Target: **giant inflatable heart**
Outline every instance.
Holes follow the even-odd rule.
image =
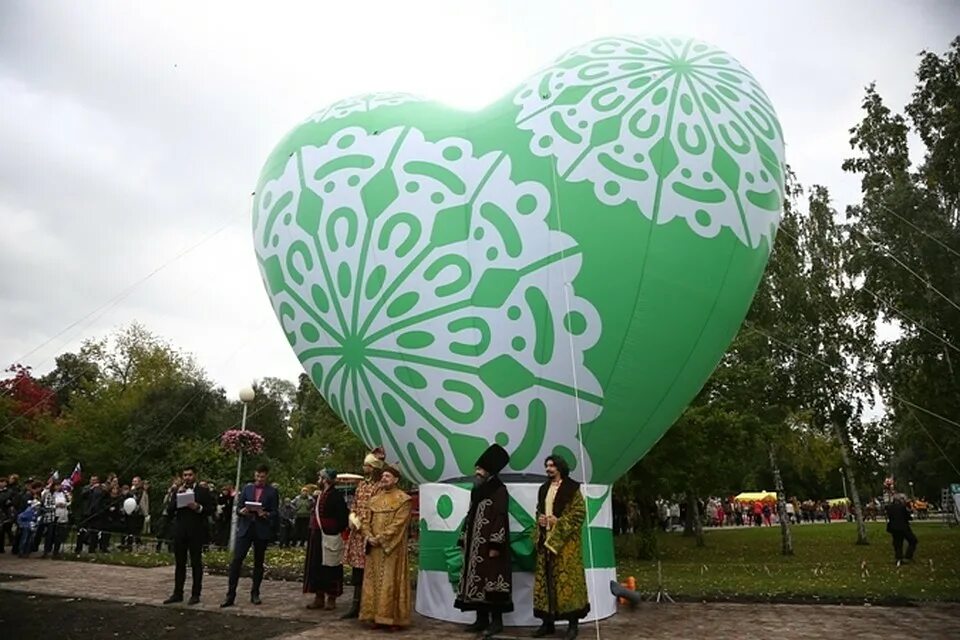
[[[428,483],[470,475],[478,454],[494,440],[511,451],[510,473],[541,473],[543,456],[562,452],[575,466],[575,477],[609,485],[654,445],[707,380],[741,324],[771,251],[784,196],[783,140],[772,105],[753,77],[726,52],[694,40],[607,38],[573,49],[488,108],[468,114],[404,94],[375,94],[336,103],[299,124],[274,150],[260,176],[253,216],[256,254],[270,299],[292,348],[331,406],[367,445],[383,445],[413,481]]]

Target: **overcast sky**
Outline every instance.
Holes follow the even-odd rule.
[[[11,363],[164,265],[163,269],[123,297],[25,358],[41,374],[51,369],[55,355],[135,320],[196,356],[211,378],[233,394],[242,384],[267,375],[294,378],[301,369],[273,316],[256,268],[249,227],[252,190],[264,159],[283,134],[310,113],[337,99],[369,91],[407,91],[465,108],[481,108],[566,49],[598,36],[623,33],[688,35],[714,43],[737,57],[765,88],[779,114],[787,143],[787,159],[803,182],[829,185],[840,208],[858,197],[858,180],[839,171],[848,152],[848,129],[857,122],[864,85],[874,80],[889,105],[900,110],[910,97],[919,50],[944,51],[960,29],[960,3],[951,0],[907,2],[749,2],[515,2],[312,2],[306,3],[183,2],[143,3],[1,0],[0,5],[0,222],[0,363]]]

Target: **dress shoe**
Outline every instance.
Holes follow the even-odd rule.
[[[550,625],[543,624],[532,633],[531,637],[538,638],[549,636],[555,634],[555,628],[552,624]]]
[[[189,600],[188,601],[188,605],[195,605],[199,603],[200,601],[200,597],[198,596],[191,596]]]
[[[170,604],[183,602],[183,596],[178,594],[173,594],[165,600],[164,599],[163,604]]]
[[[259,595],[260,594],[251,594],[251,603],[255,605],[259,605],[262,604],[262,601]]]
[[[220,604],[220,608],[227,608],[235,605],[235,598],[229,596]]]

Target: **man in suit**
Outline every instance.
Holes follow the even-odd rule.
[[[252,545],[254,550],[254,565],[251,594],[251,602],[255,605],[261,604],[260,589],[264,573],[264,561],[267,544],[273,537],[274,528],[279,508],[279,495],[276,488],[268,484],[269,466],[262,464],[255,469],[254,482],[244,486],[235,507],[240,518],[238,525],[234,553],[229,571],[228,590],[226,597],[220,607],[225,608],[234,605],[242,565]]]
[[[175,585],[173,594],[163,602],[169,604],[183,601],[183,592],[186,576],[187,553],[189,553],[192,572],[192,592],[188,604],[193,605],[199,603],[202,586],[203,567],[202,562],[202,550],[208,536],[207,518],[215,509],[212,493],[198,482],[196,471],[193,466],[184,466],[181,475],[181,482],[172,486],[167,496],[166,512],[170,520],[174,543],[175,565]],[[193,491],[193,500],[178,507],[178,495]]]

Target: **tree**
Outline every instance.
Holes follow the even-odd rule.
[[[888,108],[873,85],[868,87],[863,101],[864,119],[851,130],[851,145],[857,155],[843,162],[844,169],[861,176],[862,201],[847,210],[853,252],[847,269],[859,286],[854,308],[861,330],[873,338],[877,324],[892,324],[900,330],[894,338],[877,342],[870,373],[888,409],[882,423],[889,428],[888,446],[892,451],[891,468],[899,479],[913,481],[921,494],[932,495],[959,473],[953,461],[960,458],[960,430],[936,416],[960,416],[960,222],[960,37],[943,56],[923,51],[917,74],[918,84],[906,111],[908,119]],[[911,124],[926,148],[920,167],[912,171],[907,145]]]

